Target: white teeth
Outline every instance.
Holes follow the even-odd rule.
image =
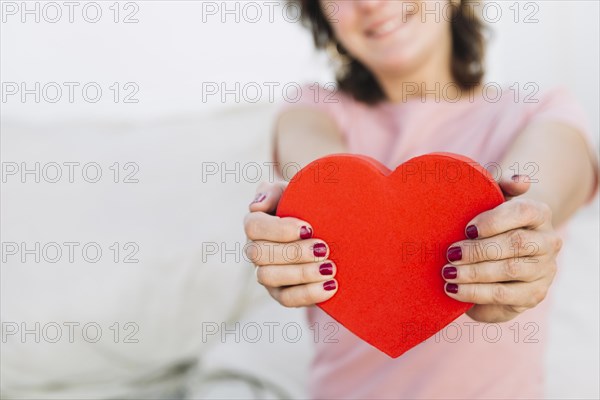
[[[386,34],[394,30],[398,27],[399,23],[399,21],[395,20],[390,20],[377,28],[371,31],[371,35],[374,36],[378,36]]]

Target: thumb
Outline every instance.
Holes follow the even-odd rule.
[[[505,197],[505,200],[509,200],[513,197],[521,195],[525,193],[529,190],[530,186],[530,179],[528,175],[514,175],[509,178],[502,177],[498,183]]]
[[[274,214],[283,192],[287,186],[287,182],[281,181],[281,182],[271,183],[261,182],[257,189],[256,194],[253,200],[249,205],[250,212],[264,212],[268,214]]]

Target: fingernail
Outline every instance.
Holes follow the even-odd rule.
[[[519,175],[514,175],[511,177],[511,181],[512,180],[515,182],[519,182]]]
[[[317,243],[313,245],[313,253],[315,257],[324,257],[327,253],[327,248],[325,244],[323,243]]]
[[[300,229],[300,238],[303,239],[307,239],[312,237],[313,233],[312,229],[311,228],[306,226],[302,226]]]
[[[476,239],[478,236],[478,230],[476,226],[474,225],[468,225],[466,229],[466,236],[470,239]]]
[[[445,287],[446,292],[454,294],[457,294],[458,292],[458,285],[453,283],[447,283]]]
[[[333,265],[330,263],[324,263],[319,266],[319,271],[321,275],[325,275],[325,276],[334,274],[333,273]]]
[[[462,252],[461,247],[457,246],[452,246],[454,247],[450,247],[447,251],[447,259],[451,262],[457,261],[462,259]]]
[[[335,290],[336,288],[336,281],[334,280],[330,280],[325,282],[324,282],[323,286],[324,290],[329,291]]]
[[[443,268],[442,273],[444,279],[456,279],[457,275],[457,268],[453,266],[448,266]]]
[[[258,193],[255,197],[251,204],[259,203],[265,200],[266,198],[266,194],[262,193]]]

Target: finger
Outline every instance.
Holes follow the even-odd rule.
[[[334,263],[327,259],[326,261],[317,263],[296,264],[290,265],[267,265],[258,267],[257,276],[258,282],[267,287],[277,287],[304,284],[329,280],[335,275],[336,268]]]
[[[486,261],[496,261],[510,258],[523,257],[534,257],[556,252],[560,248],[561,242],[560,238],[556,235],[551,234],[528,229],[516,229],[505,233],[488,238],[475,240],[467,240],[455,243],[450,246],[447,251],[447,259],[451,264],[456,265],[474,264]]]
[[[323,302],[331,298],[337,291],[337,282],[334,280],[327,280],[329,281],[278,288],[272,288],[268,290],[271,296],[284,306],[289,307],[294,307],[309,306]]]
[[[465,232],[466,236],[471,239],[484,238],[494,236],[515,229],[525,227],[534,229],[551,220],[552,213],[549,207],[544,203],[529,199],[520,198],[507,201],[492,209],[479,214],[468,223]]]
[[[270,183],[263,182],[258,185],[257,191],[253,200],[249,205],[249,210],[252,212],[261,211],[270,214],[274,214],[282,194],[287,186],[287,182],[281,181],[282,182]]]
[[[287,243],[280,243],[265,241],[255,241],[247,243],[244,248],[248,261],[256,265],[261,265],[298,264],[313,262],[321,262],[327,259],[329,252],[329,247],[322,240],[316,239],[309,239]]]
[[[502,176],[498,183],[506,198],[508,200],[513,197],[521,195],[525,193],[529,190],[530,186],[530,180],[528,175],[514,175],[510,178]]]
[[[312,226],[306,222],[292,217],[288,217],[282,218],[270,215],[263,212],[251,212],[246,215],[244,221],[244,228],[246,236],[251,240],[262,240],[285,243],[299,240],[300,239],[308,239],[312,237],[313,233]]]
[[[534,307],[538,304],[545,298],[547,291],[547,286],[541,279],[534,282],[490,283],[461,284],[449,283],[445,283],[445,291],[448,296],[460,301],[482,304],[509,305],[515,307],[524,307],[529,308]]]
[[[442,276],[447,282],[456,283],[486,283],[518,281],[532,282],[544,276],[544,270],[540,266],[540,260],[535,257],[525,257],[523,258],[510,258],[497,261],[490,261],[473,264],[457,265],[446,265],[442,270]]]

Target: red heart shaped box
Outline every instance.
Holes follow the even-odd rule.
[[[276,214],[281,217],[294,217],[310,222],[314,231],[314,237],[324,240],[330,247],[330,259],[336,263],[338,291],[332,298],[317,305],[333,318],[366,342],[395,358],[433,335],[469,309],[473,304],[456,301],[445,294],[441,269],[447,263],[446,252],[450,244],[465,239],[465,226],[473,217],[502,203],[504,198],[499,186],[484,168],[469,158],[451,153],[431,153],[408,160],[392,172],[382,164],[370,157],[345,154],[331,155],[312,162],[294,176],[281,198]]]

